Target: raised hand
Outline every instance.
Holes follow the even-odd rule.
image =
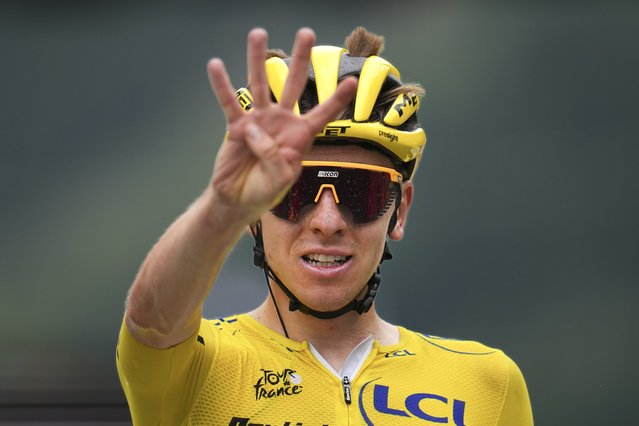
[[[312,144],[316,133],[344,109],[353,96],[357,85],[355,77],[341,81],[332,97],[300,117],[293,112],[293,107],[306,85],[311,49],[315,40],[313,30],[301,28],[296,35],[289,73],[280,102],[272,103],[265,68],[266,52],[268,35],[264,29],[253,29],[248,36],[248,66],[254,106],[250,113],[243,110],[236,99],[233,88],[222,61],[213,58],[208,65],[210,81],[227,120],[227,138],[218,153],[212,179],[212,187],[222,202],[255,220],[278,201],[294,182],[301,170],[301,160]]]

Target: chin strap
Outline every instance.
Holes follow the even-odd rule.
[[[259,220],[255,225],[255,230],[253,233],[255,240],[255,244],[253,248],[254,255],[253,260],[255,265],[264,270],[265,275],[271,296],[275,304],[277,314],[288,338],[288,334],[282,320],[276,301],[270,288],[269,279],[272,279],[288,297],[290,301],[289,306],[289,311],[294,311],[298,310],[303,313],[321,319],[330,319],[338,317],[351,311],[355,311],[360,315],[369,311],[373,304],[374,299],[377,293],[381,280],[380,268],[378,266],[376,271],[366,283],[366,291],[361,299],[353,299],[351,302],[339,309],[331,311],[318,311],[311,308],[304,304],[291,292],[270,267],[267,262],[264,250],[261,222]],[[392,255],[386,241],[380,264],[385,260],[392,260]]]

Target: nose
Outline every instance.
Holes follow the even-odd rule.
[[[309,213],[308,222],[309,226],[315,231],[320,232],[326,235],[342,234],[347,226],[347,222],[338,206],[335,191],[331,188],[324,188],[321,193],[314,207]]]

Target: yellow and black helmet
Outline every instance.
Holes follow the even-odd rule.
[[[366,57],[350,56],[346,49],[332,46],[314,46],[311,52],[311,65],[309,69],[309,82],[300,100],[295,106],[295,112],[299,114],[328,99],[335,91],[339,81],[349,75],[358,76],[358,86],[352,109],[346,118],[339,119],[328,123],[321,132],[316,135],[316,143],[338,143],[343,142],[370,145],[382,151],[394,161],[406,181],[412,178],[421,157],[426,141],[425,133],[418,123],[416,114],[420,103],[418,94],[398,90],[394,102],[388,101],[380,114],[378,102],[380,95],[401,87],[400,73],[391,63],[376,55]],[[288,74],[290,58],[282,58],[275,56],[268,59],[265,64],[268,81],[274,100],[280,101]],[[252,109],[252,98],[249,89],[243,88],[237,91],[236,95],[244,110]]]

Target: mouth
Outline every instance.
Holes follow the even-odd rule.
[[[310,265],[316,267],[337,267],[342,265],[348,261],[352,256],[334,255],[328,255],[315,253],[311,253],[303,256],[302,257],[303,260]]]

